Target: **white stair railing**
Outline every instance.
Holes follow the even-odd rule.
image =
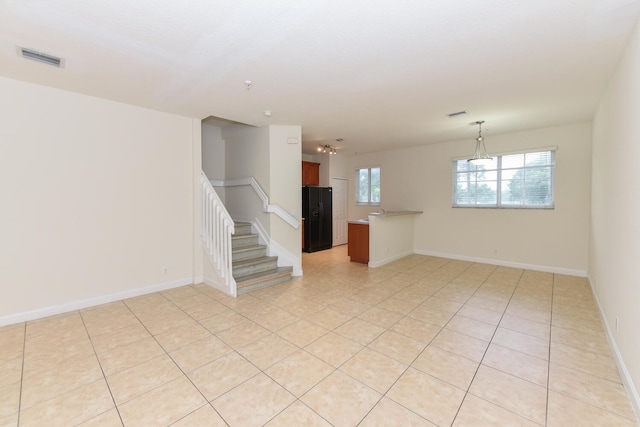
[[[252,176],[247,178],[243,178],[227,180],[226,181],[214,180],[210,181],[211,184],[216,187],[227,187],[246,186],[250,186],[261,200],[263,207],[263,212],[272,213],[276,214],[278,216],[293,228],[298,229],[301,225],[300,221],[284,210],[284,209],[277,205],[270,204],[268,197],[257,181]]]
[[[200,180],[202,208],[201,209],[201,232],[206,251],[218,274],[224,281],[224,285],[228,290],[229,294],[233,296],[237,295],[236,283],[232,275],[232,236],[234,232],[234,222],[217,194],[205,174],[202,171]]]

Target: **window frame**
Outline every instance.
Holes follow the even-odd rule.
[[[358,206],[381,206],[381,166],[371,166],[369,167],[359,167],[355,169],[355,204]],[[380,201],[376,202],[371,200],[372,193],[371,170],[373,169],[378,169],[378,173],[380,177],[380,182],[378,186],[379,187]],[[368,175],[367,186],[367,201],[363,202],[359,200],[360,186],[360,171],[366,170]]]
[[[457,179],[460,172],[456,169],[458,161],[466,161],[467,157],[463,158],[460,157],[452,159],[452,208],[501,209],[518,209],[551,210],[555,209],[555,180],[557,161],[557,147],[543,147],[531,149],[497,153],[493,154],[496,159],[496,168],[487,170],[496,173],[496,203],[484,204],[460,204],[456,203],[457,197]],[[515,169],[525,171],[541,167],[539,166],[523,166],[518,168],[508,167],[503,168],[502,159],[504,156],[533,154],[551,152],[550,162],[542,167],[548,167],[550,171],[549,181],[550,180],[549,192],[550,200],[548,204],[541,205],[527,204],[504,204],[501,199],[502,195],[501,189],[503,182],[502,175],[505,170],[513,170]]]

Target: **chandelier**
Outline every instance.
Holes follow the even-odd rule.
[[[476,146],[474,155],[467,161],[474,164],[479,163],[486,160],[493,160],[487,153],[484,141],[482,134],[482,124],[485,122],[483,121],[478,121],[474,122],[479,126],[479,133],[476,139]]]

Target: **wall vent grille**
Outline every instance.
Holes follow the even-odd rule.
[[[467,114],[467,111],[458,111],[460,112],[456,112],[448,114],[448,117],[456,117],[458,116]]]
[[[35,61],[54,66],[60,68],[64,62],[61,58],[51,55],[40,52],[30,49],[22,47],[18,47],[18,51],[19,55],[26,59]]]

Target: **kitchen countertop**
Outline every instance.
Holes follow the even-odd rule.
[[[350,224],[360,224],[367,225],[369,224],[369,220],[367,219],[359,219],[357,220],[352,220],[346,221]]]
[[[424,211],[418,211],[404,210],[402,211],[393,211],[375,212],[371,212],[367,214],[375,217],[388,217],[405,215],[422,214]],[[364,224],[366,225],[370,223],[369,218],[363,218],[355,220],[348,220],[347,222],[351,224]]]
[[[386,217],[404,215],[421,214],[424,212],[422,211],[418,211],[405,210],[401,211],[392,211],[376,212],[372,212],[368,214],[374,216],[379,217]]]

